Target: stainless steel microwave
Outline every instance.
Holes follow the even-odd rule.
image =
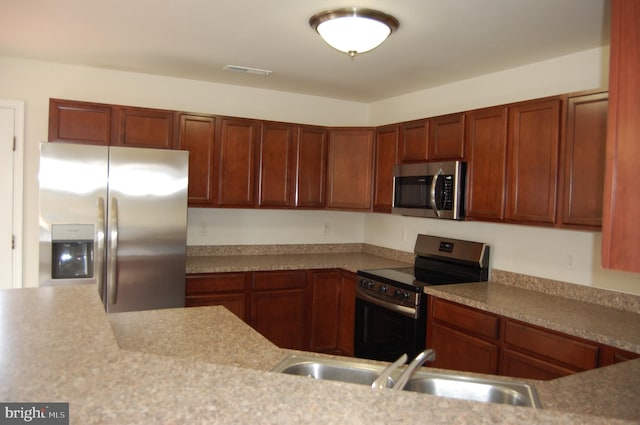
[[[462,161],[447,161],[445,162],[429,162],[395,165],[394,170],[393,195],[392,213],[409,216],[460,220],[464,219],[464,187],[466,167],[466,163]]]

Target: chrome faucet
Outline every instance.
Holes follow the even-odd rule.
[[[421,366],[427,361],[431,361],[435,360],[435,351],[431,349],[427,349],[417,355],[401,374],[391,389],[398,390],[402,390],[416,370]]]
[[[388,381],[390,376],[400,365],[404,364],[407,360],[407,355],[406,353],[401,356],[394,362],[386,367],[381,373],[377,379],[372,383],[371,387],[376,389],[380,389],[387,388]]]
[[[431,349],[427,349],[417,355],[400,375],[393,386],[391,388],[395,390],[402,390],[415,371],[425,362],[435,360],[435,351]],[[407,355],[403,354],[394,362],[386,367],[371,385],[372,387],[377,389],[388,388],[388,381],[391,374],[407,361]]]

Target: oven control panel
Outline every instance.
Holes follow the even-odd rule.
[[[411,307],[419,306],[421,294],[391,284],[379,282],[368,278],[360,278],[358,284],[357,291],[390,303]]]

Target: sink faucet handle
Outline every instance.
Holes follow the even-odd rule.
[[[402,373],[398,378],[396,382],[393,386],[393,390],[402,390],[413,374],[423,363],[427,361],[431,361],[435,360],[435,351],[432,349],[427,349],[417,355]]]
[[[406,353],[399,357],[396,361],[386,367],[371,385],[372,388],[380,389],[387,388],[387,384],[390,376],[398,367],[406,363],[408,357]]]

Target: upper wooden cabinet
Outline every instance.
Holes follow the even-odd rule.
[[[557,99],[526,102],[509,107],[508,138],[508,150],[506,219],[520,223],[555,224],[558,177],[561,100]]]
[[[292,207],[294,202],[295,172],[295,150],[294,139],[295,125],[269,122],[263,122],[261,128],[261,135],[258,145],[258,205],[262,207]]]
[[[373,211],[390,213],[392,207],[393,185],[393,172],[394,166],[397,162],[397,152],[399,129],[398,125],[383,126],[376,129],[375,144],[375,167],[374,188]]]
[[[637,116],[640,109],[640,46],[638,42],[640,38],[640,3],[636,0],[612,0],[609,87],[609,101],[603,219],[602,228],[602,263],[603,267],[640,273],[640,233],[640,192],[637,187],[640,180],[640,168],[637,163],[640,156],[640,121]]]
[[[374,130],[366,128],[350,128],[348,129],[330,129],[329,134],[328,171],[327,179],[328,183],[327,208],[358,210],[370,210],[372,201],[373,163],[374,141]]]
[[[117,136],[111,145],[130,147],[152,148],[175,149],[177,146],[176,127],[176,113],[171,111],[143,108],[121,107],[115,107]]]
[[[215,131],[215,117],[187,114],[181,114],[179,124],[179,149],[189,151],[189,174],[188,197],[189,205],[213,205],[215,200],[214,181],[214,153]]]
[[[429,157],[429,120],[419,120],[407,122],[400,124],[400,134],[398,142],[398,162],[404,163],[407,162],[415,162],[426,161]]]
[[[50,99],[49,112],[49,141],[59,141],[88,144],[152,148],[174,149],[178,147],[177,112],[156,109],[128,107],[55,99]]]
[[[428,160],[453,160],[464,159],[465,153],[464,147],[465,117],[465,113],[459,113],[431,118],[429,120],[429,140],[428,145],[429,151]]]
[[[298,126],[295,147],[296,156],[295,185],[295,206],[298,208],[323,208],[325,205],[326,193],[326,177],[328,141],[327,138],[327,130],[321,127],[307,126]]]
[[[467,112],[465,129],[468,184],[467,189],[467,218],[490,220],[504,220],[506,189],[507,107],[497,107]]]
[[[111,105],[55,99],[50,99],[49,106],[49,123],[48,140],[52,142],[60,141],[65,142],[101,145],[110,145],[112,138],[112,119],[113,115]]]
[[[221,119],[219,142],[216,147],[216,156],[218,167],[217,181],[218,205],[224,207],[253,207],[255,196],[256,154],[260,128],[260,124],[254,120],[225,117]]]
[[[567,122],[562,153],[562,163],[563,171],[561,178],[559,207],[563,213],[559,216],[559,220],[563,225],[576,226],[584,228],[598,229],[601,225],[602,219],[602,202],[604,182],[604,174],[607,119],[608,92],[568,97],[567,105]]]

